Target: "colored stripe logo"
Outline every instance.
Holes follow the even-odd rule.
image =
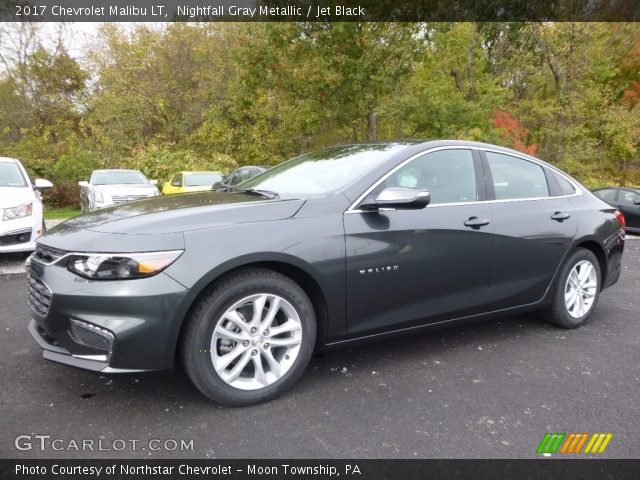
[[[576,433],[566,433],[562,432],[552,433],[545,434],[535,453],[546,455],[558,453],[565,454],[576,454],[580,453],[595,454],[600,454],[604,452],[613,436],[613,433],[590,433],[586,432]]]

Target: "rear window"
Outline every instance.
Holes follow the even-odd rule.
[[[571,195],[576,192],[575,187],[563,176],[553,171],[552,173],[561,191],[562,195]]]
[[[0,162],[0,187],[26,187],[27,185],[26,181],[18,164],[11,162]]]
[[[487,161],[489,165],[493,179],[496,200],[540,198],[549,197],[549,190],[545,174],[543,168],[538,164],[513,156],[491,152],[486,152]]]
[[[195,173],[191,174],[185,174],[184,186],[188,187],[191,186],[207,186],[211,187],[213,184],[222,180],[222,175],[213,173]]]

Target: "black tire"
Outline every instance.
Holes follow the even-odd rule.
[[[303,289],[290,278],[271,270],[263,268],[251,268],[236,271],[222,278],[199,300],[186,321],[181,340],[181,355],[185,371],[195,385],[204,395],[221,404],[231,406],[246,406],[270,400],[280,395],[295,383],[305,369],[313,353],[316,335],[316,321],[313,306]],[[250,295],[259,293],[275,294],[289,302],[299,316],[302,327],[302,339],[300,349],[294,362],[286,373],[272,384],[256,390],[244,390],[231,386],[220,377],[214,367],[210,353],[212,335],[220,317],[235,303]]]
[[[579,327],[585,323],[591,316],[595,310],[601,289],[602,277],[599,263],[594,253],[589,250],[583,248],[579,248],[571,254],[564,264],[559,274],[557,282],[554,286],[553,299],[551,304],[541,312],[543,319],[550,324],[567,329],[571,329]],[[570,314],[565,302],[565,292],[569,275],[576,265],[583,261],[587,261],[593,265],[596,273],[597,285],[595,291],[595,296],[593,302],[588,310],[581,316],[576,318]]]

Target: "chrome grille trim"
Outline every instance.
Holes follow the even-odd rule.
[[[47,264],[52,263],[64,256],[68,253],[66,251],[46,246],[41,244],[37,244],[33,256],[36,260]]]
[[[31,311],[33,313],[44,318],[48,313],[52,296],[52,292],[46,284],[40,280],[35,278],[29,274],[27,275],[28,285],[28,294],[27,305]]]
[[[117,204],[122,203],[126,203],[132,201],[148,198],[148,195],[143,195],[138,194],[134,195],[112,195],[111,198],[113,202],[113,203]]]

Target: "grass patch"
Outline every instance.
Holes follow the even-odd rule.
[[[44,219],[47,220],[65,219],[70,218],[76,216],[80,214],[80,210],[72,207],[58,208],[53,208],[45,206],[44,213]]]

